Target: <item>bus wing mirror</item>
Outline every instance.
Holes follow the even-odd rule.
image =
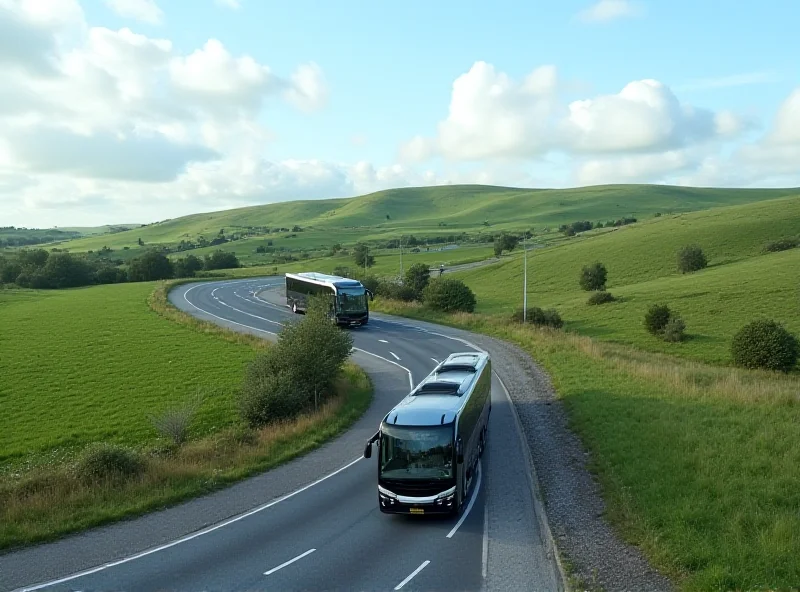
[[[463,464],[464,460],[462,443],[462,439],[459,437],[456,442],[456,460],[457,464]]]
[[[372,442],[370,439],[367,443],[363,454],[364,458],[370,458],[372,453]]]
[[[369,295],[370,301],[373,301],[374,299],[374,295],[372,291],[366,290],[367,294]]]

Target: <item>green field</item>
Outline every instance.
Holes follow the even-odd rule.
[[[0,513],[0,550],[50,539],[156,509],[219,488],[292,459],[318,447],[351,425],[368,408],[373,390],[364,372],[350,363],[336,382],[336,394],[316,412],[304,414],[293,420],[252,430],[242,425],[235,410],[234,393],[241,383],[245,364],[267,345],[258,338],[232,332],[192,318],[167,304],[165,284],[139,283],[56,291],[0,290],[0,360],[3,366],[0,375]],[[73,461],[92,442],[112,442],[136,449],[145,468],[134,479],[87,481]],[[205,398],[192,422],[188,441],[176,449],[154,430],[149,417],[184,403],[199,393]]]
[[[190,328],[164,320],[147,308],[147,299],[155,285],[151,283],[100,286],[66,291],[0,290],[0,358],[4,367],[0,381],[0,398],[2,402],[0,463],[23,459],[30,454],[57,453],[57,449],[68,451],[95,441],[111,441],[138,446],[158,439],[147,417],[169,405],[186,400],[199,389],[209,397],[199,413],[195,436],[206,434],[232,422],[235,417],[231,394],[241,379],[244,366],[255,355],[251,347],[225,342],[216,336],[200,334]]]
[[[106,245],[115,249],[125,246],[137,249],[139,237],[147,244],[172,244],[204,235],[210,240],[223,228],[227,234],[255,226],[284,227],[301,226],[305,230],[295,239],[279,239],[274,246],[294,244],[304,248],[325,245],[392,238],[411,233],[428,236],[470,232],[552,227],[578,220],[604,221],[630,215],[644,220],[657,214],[695,211],[714,207],[747,203],[796,194],[797,189],[721,189],[677,187],[656,185],[613,185],[564,189],[529,189],[468,185],[395,189],[347,199],[288,202],[187,216],[149,225],[131,231],[76,240],[61,245],[74,251],[97,250]]]
[[[800,267],[800,248],[778,253],[762,254],[763,245],[774,239],[800,235],[800,196],[660,218],[593,237],[581,237],[556,247],[532,251],[528,260],[528,306],[554,307],[562,314],[567,328],[596,338],[634,345],[641,348],[678,354],[709,362],[724,363],[728,360],[730,339],[737,329],[751,320],[767,316],[784,323],[792,330],[800,334],[799,285],[797,271]],[[507,315],[522,306],[523,282],[522,258],[518,255],[505,262],[457,274],[476,292],[479,312]],[[649,304],[667,303],[687,322],[688,340],[679,344],[669,344],[648,335],[641,324]],[[587,294],[577,285],[581,267],[596,261],[602,262],[608,268],[608,291],[622,299],[618,302],[597,306],[586,305]],[[677,252],[683,245],[700,244],[708,258],[710,267],[692,274],[682,275],[677,272]]]

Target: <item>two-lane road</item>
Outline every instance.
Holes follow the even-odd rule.
[[[472,345],[445,334],[421,329],[410,322],[373,317],[367,326],[353,330],[356,361],[368,367],[376,382],[376,398],[367,416],[349,432],[304,458],[259,477],[272,488],[249,510],[199,529],[181,533],[182,538],[157,541],[143,549],[141,539],[126,552],[110,549],[107,562],[82,565],[83,572],[61,573],[45,582],[33,564],[23,583],[43,582],[27,589],[69,590],[457,590],[559,590],[557,570],[538,531],[526,459],[511,405],[498,377],[493,378],[493,412],[490,420],[489,443],[482,461],[481,475],[465,512],[458,518],[424,518],[383,515],[377,507],[377,460],[360,458],[366,436],[376,430],[378,420],[441,360],[453,352],[475,349]],[[193,315],[234,329],[271,337],[285,324],[303,318],[292,314],[280,299],[281,277],[235,281],[187,284],[171,291],[170,301]],[[270,475],[288,474],[313,462],[317,473],[295,481],[295,487],[281,490],[281,483],[268,482]],[[0,575],[2,579],[5,557],[0,557]],[[65,540],[59,548],[70,552]]]

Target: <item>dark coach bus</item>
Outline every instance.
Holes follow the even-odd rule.
[[[460,513],[475,478],[479,459],[485,448],[491,404],[491,361],[488,353],[453,353],[418,385],[382,419],[379,431],[369,440],[364,451],[364,458],[371,458],[373,442],[377,442],[378,466],[378,501],[380,510],[385,513],[416,514]]]
[[[315,295],[324,295],[329,296],[332,302],[332,312],[337,323],[341,325],[367,325],[369,318],[369,311],[368,300],[373,298],[373,294],[358,281],[342,277],[310,272],[304,272],[295,274],[285,273],[287,305],[296,313],[306,312],[307,308],[308,298]]]

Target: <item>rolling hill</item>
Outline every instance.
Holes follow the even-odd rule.
[[[730,339],[738,328],[753,319],[765,316],[785,323],[790,330],[800,334],[799,282],[797,272],[800,267],[800,249],[774,253],[763,253],[764,244],[777,239],[800,236],[800,196],[658,218],[594,236],[577,237],[569,243],[530,252],[528,262],[528,306],[554,307],[559,310],[568,328],[590,336],[653,350],[674,353],[714,363],[728,362]],[[457,274],[476,292],[479,312],[505,315],[522,306],[522,258],[517,255],[501,263]],[[686,321],[689,339],[681,344],[669,344],[652,337],[643,330],[642,321],[649,304],[667,303]],[[581,267],[596,261],[602,262],[608,270],[608,290],[622,300],[596,307],[586,305],[587,294],[577,285]],[[687,244],[698,244],[708,257],[709,267],[693,274],[681,275],[677,270],[677,251]]]
[[[303,240],[308,247],[393,237],[410,233],[427,236],[484,230],[541,228],[579,220],[604,221],[629,216],[645,219],[660,213],[678,213],[762,201],[800,193],[800,189],[725,189],[680,187],[656,185],[611,185],[566,189],[527,189],[474,185],[443,186],[394,189],[351,198],[286,202],[192,215],[152,224],[130,231],[75,240],[61,245],[74,251],[95,250],[104,246],[137,248],[139,237],[147,244],[172,244],[202,236],[211,239],[223,228],[226,233],[239,232],[253,227],[290,228],[297,224],[304,229]]]

